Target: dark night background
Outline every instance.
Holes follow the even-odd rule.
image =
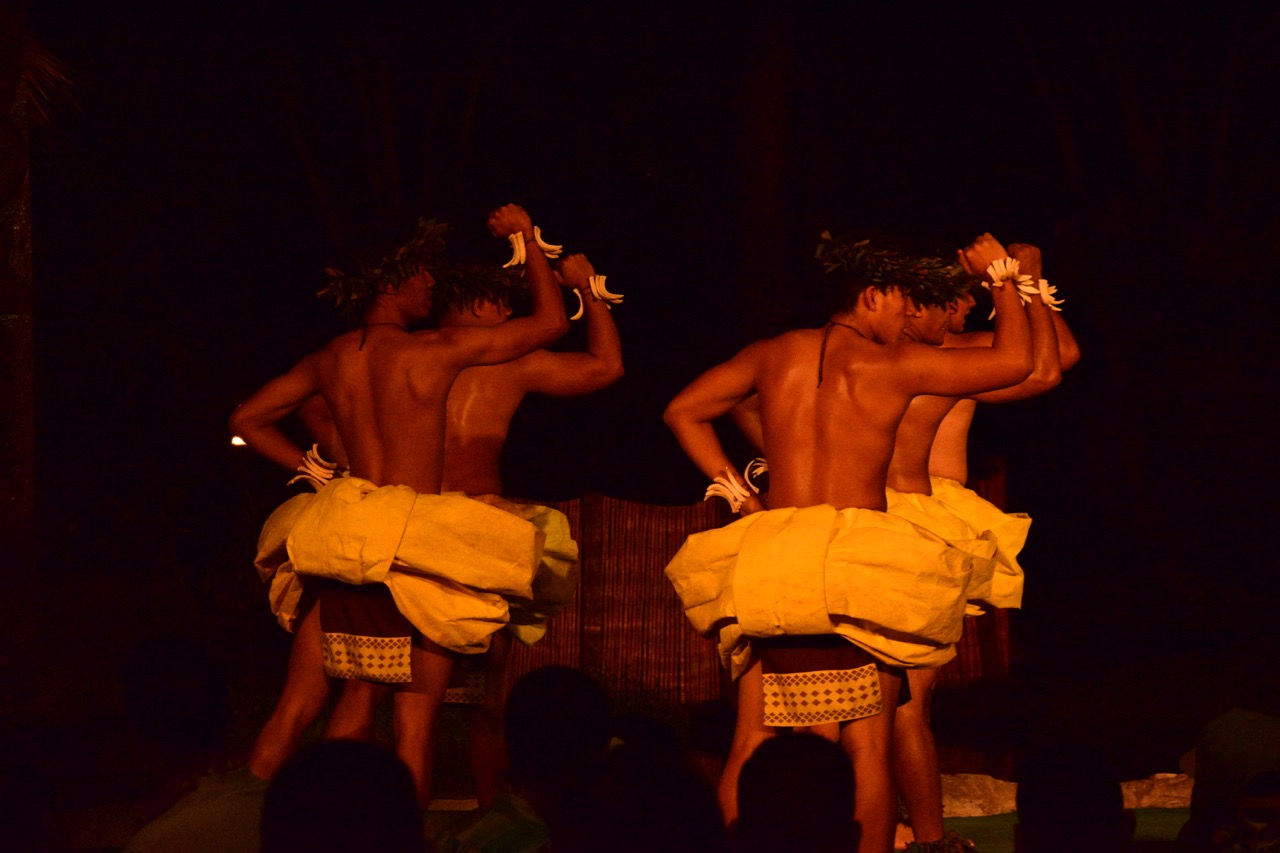
[[[982,231],[1039,245],[1085,355],[1056,392],[1028,403],[979,409],[971,456],[1007,461],[1010,508],[1033,513],[1025,608],[1015,625],[1023,677],[1048,672],[1089,680],[1140,667],[1188,675],[1160,704],[1186,710],[1174,734],[1195,733],[1220,684],[1275,677],[1278,567],[1272,544],[1280,168],[1277,164],[1280,13],[1272,3],[1057,4],[1032,12],[1016,4],[701,5],[566,3],[178,4],[28,3],[28,28],[72,70],[75,100],[31,136],[38,449],[38,580],[6,625],[13,649],[6,677],[14,732],[76,726],[84,746],[126,707],[113,673],[142,639],[166,633],[185,637],[231,668],[246,656],[232,647],[273,635],[250,565],[257,526],[286,493],[280,471],[227,443],[225,418],[241,399],[343,328],[314,294],[351,231],[366,221],[436,214],[455,224],[456,244],[504,261],[506,248],[483,232],[486,211],[509,200],[525,205],[550,239],[587,254],[627,301],[617,309],[628,374],[612,389],[580,401],[529,401],[514,426],[507,459],[510,492],[552,500],[592,491],[654,503],[694,503],[706,485],[661,424],[661,406],[693,377],[753,339],[824,319],[813,249],[822,228],[879,228],[955,248]],[[277,650],[250,675],[278,685]]]

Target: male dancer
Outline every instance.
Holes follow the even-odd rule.
[[[707,476],[737,487],[737,477],[711,423],[753,393],[759,394],[764,448],[770,463],[769,511],[749,492],[740,506],[749,515],[723,529],[691,536],[666,569],[695,628],[719,635],[721,652],[739,683],[738,725],[719,791],[726,822],[736,819],[736,781],[744,760],[781,725],[819,726],[826,734],[847,721],[837,735],[851,756],[857,785],[855,816],[863,828],[859,851],[881,853],[892,847],[894,802],[890,768],[890,736],[903,666],[941,665],[953,654],[972,571],[972,558],[924,530],[886,514],[885,481],[896,429],[911,399],[920,394],[967,395],[1023,381],[1032,368],[1026,319],[1013,287],[1000,280],[992,284],[998,317],[992,348],[947,351],[902,340],[906,306],[892,255],[862,245],[845,299],[825,328],[796,330],[756,343],[699,377],[670,403],[664,417],[688,455]],[[835,696],[834,707],[802,710],[816,695]],[[803,682],[820,688],[803,697]]]
[[[943,420],[934,439],[929,464],[930,474],[963,485],[968,480],[967,440],[978,398],[959,399]],[[957,303],[957,310],[950,315],[943,346],[950,347],[989,346],[992,339],[990,331],[964,332],[966,316],[974,303],[971,296]],[[1074,367],[1080,359],[1080,349],[1061,312],[1053,312],[1054,335],[1057,341],[1060,368],[1063,373]],[[1010,251],[1024,263],[1039,267],[1040,251],[1031,246],[1022,249],[1020,244],[1011,244]],[[1005,392],[999,390],[982,396],[983,402],[999,402],[1025,398],[1025,396],[1006,396]]]
[[[478,688],[458,690],[458,702],[469,705],[468,728],[471,764],[482,809],[492,802],[505,761],[502,736],[511,632],[528,644],[544,635],[546,616],[568,604],[576,586],[576,545],[569,536],[568,521],[562,514],[547,507],[511,504],[499,498],[504,492],[499,463],[511,421],[524,397],[530,393],[575,397],[605,388],[623,375],[621,340],[607,303],[595,295],[590,280],[596,273],[585,256],[576,253],[559,261],[556,272],[563,284],[576,289],[583,303],[587,327],[586,352],[556,352],[540,349],[502,364],[468,368],[460,373],[451,390],[448,401],[443,489],[493,501],[529,519],[546,534],[542,571],[536,579],[532,606],[514,608],[508,630],[495,633],[486,655],[469,657],[455,670],[454,685],[463,674],[484,683],[482,699]],[[444,277],[439,284],[440,328],[470,327],[491,328],[510,322],[514,289],[508,277],[493,269],[463,269]],[[452,701],[455,690],[451,688],[445,701]]]
[[[943,849],[943,812],[938,757],[930,726],[931,695],[939,673],[935,667],[908,670],[911,699],[899,708],[893,735],[894,776],[907,810],[917,850]],[[888,478],[890,513],[903,517],[953,541],[978,536],[980,520],[967,521],[932,496],[928,466],[931,447],[939,425],[958,401],[953,397],[919,396],[911,402],[897,432]],[[1031,297],[1026,309],[1030,324],[1034,366],[1031,376],[1016,385],[975,395],[968,399],[998,402],[1027,398],[1055,387],[1061,378],[1053,312],[1039,294]],[[931,346],[943,346],[951,320],[968,312],[973,297],[958,301],[949,294],[924,287],[908,290],[911,303],[905,330],[906,338]],[[1008,552],[1016,553],[1025,537],[1025,523],[1013,520],[1022,529],[1016,543],[996,552],[997,564],[991,587],[977,596],[999,607],[1019,607],[1021,602],[1022,572]],[[960,254],[966,266],[979,269],[1005,255],[1004,248],[986,233]],[[1039,252],[1032,245],[1014,244],[1009,247],[1022,272],[1038,282],[1041,273]],[[998,529],[1009,539],[1006,524]]]
[[[396,683],[394,718],[398,753],[412,771],[422,804],[429,800],[432,725],[451,670],[448,651],[481,652],[508,616],[504,595],[529,597],[542,537],[531,524],[476,501],[441,496],[447,395],[458,374],[469,366],[507,361],[547,344],[568,328],[553,274],[537,244],[528,213],[509,204],[489,215],[489,230],[499,238],[521,233],[526,244],[533,314],[493,328],[456,328],[409,333],[408,328],[428,317],[442,235],[428,222],[409,243],[354,275],[337,275],[326,292],[359,313],[362,327],[338,337],[259,390],[231,418],[231,429],[262,455],[291,469],[305,463],[305,455],[275,425],[316,393],[323,395],[349,459],[353,476],[333,480],[287,521],[287,557],[296,572],[342,582],[321,584],[320,602],[326,671],[351,679],[371,679]],[[325,735],[342,738],[365,731],[378,688],[361,680],[347,680]]]

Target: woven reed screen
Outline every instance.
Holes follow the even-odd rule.
[[[513,654],[512,678],[544,664],[563,664],[579,667],[597,678],[609,689],[668,703],[688,704],[721,696],[722,678],[714,643],[699,636],[690,625],[663,570],[688,535],[727,524],[732,518],[720,501],[683,506],[657,506],[590,494],[578,500],[547,504],[566,513],[580,548],[581,565],[578,592],[571,606],[551,620],[546,638],[531,648],[518,645]]]

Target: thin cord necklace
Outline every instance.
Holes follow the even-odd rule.
[[[820,387],[822,383],[826,349],[831,332],[834,326],[841,326],[854,331],[857,335],[865,340],[866,336],[861,333],[858,329],[851,325],[832,320],[829,320],[824,330],[820,350],[820,356],[818,368],[818,376],[817,387]]]

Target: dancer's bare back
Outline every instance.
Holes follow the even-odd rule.
[[[289,468],[302,461],[302,452],[277,429],[276,423],[318,392],[331,412],[353,475],[384,485],[406,485],[421,493],[439,493],[442,478],[446,400],[455,377],[468,366],[500,363],[525,354],[552,341],[566,330],[567,323],[553,274],[533,239],[529,215],[516,205],[507,205],[491,214],[488,227],[498,237],[521,231],[529,239],[528,264],[534,313],[494,328],[455,328],[409,333],[406,328],[428,316],[434,279],[425,270],[384,291],[366,315],[363,327],[339,336],[258,391],[233,414],[230,427],[257,451]]]
[[[564,287],[576,289],[582,297],[587,325],[587,350],[583,352],[553,352],[542,348],[516,359],[496,365],[471,367],[460,373],[448,396],[443,488],[447,491],[461,491],[470,494],[504,494],[500,471],[500,458],[513,419],[526,394],[535,393],[556,396],[579,396],[602,389],[617,380],[623,373],[621,342],[607,305],[591,293],[590,278],[596,272],[583,254],[571,254],[558,263],[557,276]],[[491,311],[500,324],[510,312],[490,303],[479,307],[468,319],[487,323],[481,315]],[[448,317],[442,323],[453,325]]]
[[[912,398],[920,394],[966,395],[1020,381],[1030,369],[1026,323],[1015,295],[1001,288],[999,298],[1006,316],[1003,346],[984,350],[948,351],[899,339],[905,319],[904,297],[896,290],[875,295],[883,303],[866,314],[876,319],[870,324],[850,315],[825,329],[798,330],[751,345],[729,361],[707,371],[671,402],[666,418],[686,452],[710,478],[731,466],[709,422],[754,393],[759,395],[763,445],[770,472],[769,504],[771,508],[825,504],[884,510],[886,474],[899,422]]]

